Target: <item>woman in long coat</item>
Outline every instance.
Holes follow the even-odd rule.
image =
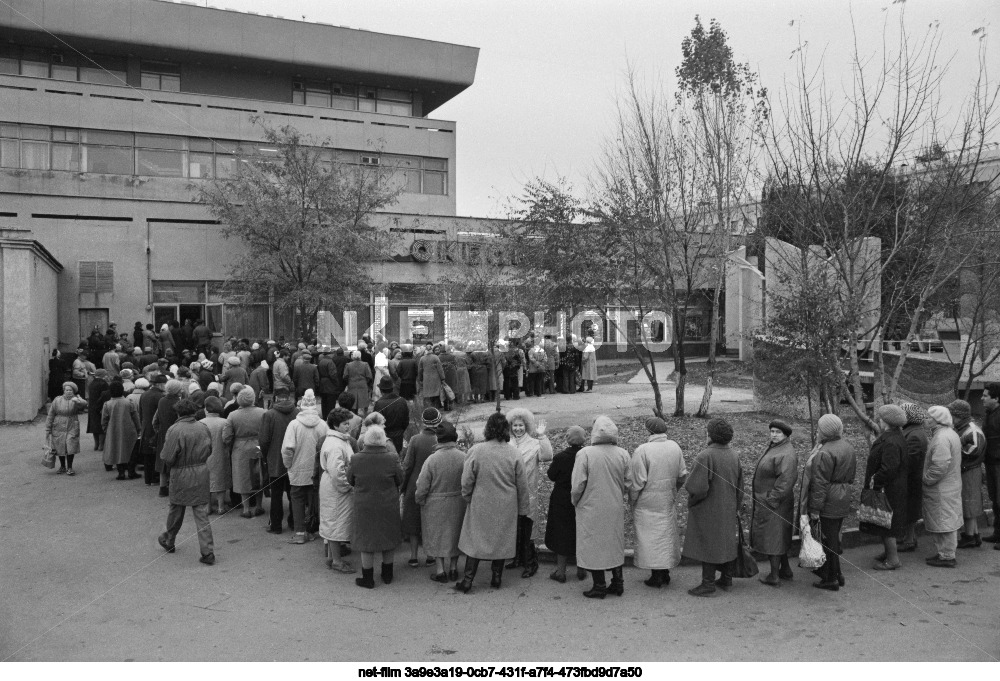
[[[593,389],[593,385],[597,378],[596,350],[594,344],[594,339],[591,337],[586,337],[585,345],[581,355],[581,387],[585,382],[586,386],[585,392],[591,392]]]
[[[471,398],[473,402],[477,402],[484,401],[490,390],[489,383],[489,355],[486,351],[477,349],[469,354],[471,364],[468,370],[469,376]]]
[[[972,419],[971,405],[963,400],[954,400],[948,406],[954,422],[953,428],[959,436],[962,452],[961,476],[962,480],[962,498],[964,525],[958,541],[958,548],[978,548],[982,543],[978,525],[978,517],[984,513],[983,494],[983,465],[986,449],[986,438],[982,430]]]
[[[590,571],[593,579],[593,588],[583,593],[586,597],[603,599],[608,592],[621,596],[624,590],[622,569],[624,564],[624,497],[631,483],[631,472],[628,452],[617,446],[618,429],[609,417],[601,415],[595,419],[591,433],[591,445],[582,449],[577,455],[572,476],[571,500],[576,508],[577,550],[577,565]],[[604,572],[611,568],[612,576],[610,587],[606,586]]]
[[[322,472],[319,488],[320,522],[319,533],[324,541],[325,560],[328,567],[342,573],[350,574],[356,571],[351,563],[341,558],[342,552],[351,540],[353,529],[354,508],[353,489],[349,483],[347,473],[353,453],[349,432],[355,415],[350,411],[341,407],[332,409],[327,421],[329,429],[320,452],[319,462]]]
[[[402,540],[398,498],[403,479],[398,457],[381,426],[369,425],[363,439],[363,448],[351,458],[348,471],[348,480],[354,489],[354,517],[352,541],[352,549],[361,552],[362,576],[355,580],[357,585],[366,588],[374,588],[374,557],[376,553],[381,553],[381,580],[387,585],[393,580],[393,553]]]
[[[402,532],[408,538],[410,546],[410,558],[407,563],[411,567],[419,567],[418,553],[422,532],[421,509],[415,497],[418,478],[426,461],[433,453],[437,445],[436,429],[442,422],[442,416],[436,408],[428,407],[422,414],[424,429],[409,440],[402,464],[403,475]],[[428,566],[434,563],[433,557],[440,557],[426,549]]]
[[[743,475],[738,456],[729,446],[734,431],[726,420],[718,418],[709,421],[706,428],[710,443],[696,457],[685,485],[689,495],[688,503],[689,513],[682,556],[702,563],[702,583],[688,592],[695,596],[708,596],[714,593],[717,586],[727,590],[733,583],[728,564],[736,558],[739,544],[737,515],[743,494]],[[722,572],[719,581],[714,580],[716,570]]]
[[[471,392],[470,373],[471,359],[468,353],[463,350],[461,345],[458,345],[453,352],[455,358],[456,376],[456,382],[453,388],[456,395],[456,402],[463,404],[468,401]]]
[[[924,424],[927,414],[923,409],[912,403],[900,403],[907,417],[906,425],[901,430],[907,446],[907,496],[906,507],[907,526],[904,538],[898,544],[897,553],[912,552],[917,549],[916,525],[922,516],[922,478],[925,458],[928,446],[928,432]]]
[[[528,491],[522,461],[516,448],[510,444],[510,425],[502,413],[492,413],[488,419],[484,431],[485,441],[470,448],[464,465],[462,479],[462,495],[468,504],[462,526],[458,549],[467,556],[463,580],[455,585],[455,589],[467,594],[471,588],[480,560],[491,560],[491,586],[498,589],[501,585],[504,561],[516,554],[517,517],[528,513]]]
[[[75,475],[72,468],[74,456],[79,453],[79,441],[80,429],[78,413],[78,409],[87,405],[87,401],[77,394],[78,389],[75,383],[70,380],[62,384],[63,392],[50,403],[46,420],[45,431],[48,447],[56,453],[60,462],[60,467],[57,473],[65,473],[69,475]]]
[[[106,402],[102,410],[102,429],[105,433],[105,444],[103,460],[106,467],[110,465],[116,466],[118,473],[116,480],[127,480],[126,473],[141,426],[136,406],[124,397],[124,389],[122,383],[115,381],[109,387],[110,399]],[[131,477],[139,477],[133,473]]]
[[[262,515],[264,511],[259,500],[259,494],[254,494],[260,487],[262,483],[258,437],[265,409],[255,406],[255,395],[252,388],[244,387],[237,395],[238,408],[227,416],[227,433],[224,437],[232,442],[231,460],[232,464],[233,492],[241,495],[243,510],[240,517],[247,518]],[[251,510],[251,506],[256,506],[256,510]]]
[[[540,463],[551,461],[553,456],[551,444],[545,433],[545,423],[538,423],[530,410],[522,408],[510,409],[506,416],[511,428],[512,442],[521,456],[529,495],[529,512],[518,519],[517,552],[513,561],[506,566],[509,570],[523,566],[522,578],[534,576],[538,569],[537,550],[534,542],[541,537],[540,526],[541,518],[538,501],[538,471]]]
[[[155,471],[160,474],[160,483],[159,496],[164,497],[168,496],[169,490],[169,468],[164,463],[160,456],[166,437],[166,433],[170,426],[178,419],[174,407],[181,400],[182,385],[179,381],[172,379],[167,381],[164,387],[165,394],[159,399],[152,422],[152,427],[155,434]]]
[[[94,451],[103,451],[104,434],[101,417],[103,406],[107,398],[106,394],[109,384],[107,371],[103,368],[95,370],[94,378],[87,386],[88,413],[87,432],[94,435]]]
[[[961,445],[959,436],[952,428],[953,421],[949,410],[942,406],[933,406],[928,409],[926,425],[931,429],[931,435],[923,472],[923,517],[925,530],[934,540],[936,555],[927,559],[926,564],[937,567],[954,567],[957,563],[955,557],[958,530],[963,526],[962,508]]]
[[[882,538],[885,550],[882,555],[875,558],[874,570],[897,570],[901,565],[898,555],[896,541],[904,535],[907,527],[906,505],[907,501],[907,445],[900,428],[906,424],[906,415],[902,408],[896,405],[888,404],[879,408],[876,414],[882,431],[872,444],[868,455],[864,480],[865,489],[883,490],[893,511],[890,529],[869,523],[861,523],[859,529],[863,532]]]
[[[210,503],[209,514],[218,513],[222,515],[231,509],[225,502],[226,493],[232,486],[232,468],[231,451],[233,430],[227,428],[228,420],[222,417],[223,405],[221,399],[215,396],[208,396],[204,403],[205,417],[198,421],[207,427],[211,436],[212,452],[207,463],[210,476]]]
[[[442,390],[442,383],[445,379],[445,373],[440,358],[432,352],[425,352],[419,359],[417,367],[417,390],[426,405],[441,408],[440,394]]]
[[[752,481],[753,502],[750,529],[750,545],[753,550],[768,556],[770,567],[769,575],[760,577],[761,583],[777,587],[781,585],[781,580],[791,580],[794,575],[789,564],[787,554],[791,547],[794,524],[794,488],[797,465],[797,458],[790,439],[792,428],[786,422],[776,419],[769,423],[769,443],[755,468]]]
[[[651,577],[643,582],[648,586],[657,588],[670,583],[670,570],[680,563],[680,541],[676,508],[676,492],[683,486],[687,473],[682,451],[678,444],[667,437],[667,423],[660,418],[652,417],[645,424],[650,436],[647,442],[638,446],[631,460],[631,481],[629,493],[636,533],[634,566],[651,571]]]
[[[368,363],[362,360],[361,352],[356,350],[351,353],[351,361],[345,366],[343,376],[346,386],[346,392],[355,396],[355,412],[363,416],[367,412],[370,401],[373,378],[372,370]]]
[[[426,554],[436,557],[437,569],[431,580],[443,583],[458,580],[457,564],[459,553],[458,544],[465,512],[465,501],[462,497],[462,477],[466,455],[457,445],[458,434],[455,426],[449,422],[442,422],[437,429],[437,443],[433,452],[424,463],[416,482],[415,501],[421,506],[422,539]],[[446,572],[446,559],[449,567]]]
[[[546,475],[553,483],[549,501],[544,543],[549,550],[556,554],[557,569],[550,574],[550,578],[561,583],[566,582],[566,569],[569,558],[576,556],[576,512],[571,500],[571,480],[576,456],[585,444],[586,436],[584,429],[579,426],[571,426],[566,432],[567,448],[554,455]],[[577,579],[585,579],[586,571],[577,567]]]

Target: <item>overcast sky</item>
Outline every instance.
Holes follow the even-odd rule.
[[[898,18],[899,5],[892,1],[796,0],[761,2],[746,0],[303,0],[208,0],[209,5],[315,21],[479,47],[480,55],[475,84],[431,115],[458,123],[457,198],[459,215],[500,217],[506,198],[535,176],[566,177],[582,192],[614,119],[616,97],[628,63],[634,64],[648,80],[658,77],[672,90],[683,37],[691,31],[697,13],[705,25],[716,17],[729,36],[736,61],[749,62],[770,90],[778,90],[795,62],[790,57],[800,41],[807,41],[812,63],[824,57],[829,80],[849,83],[852,13],[862,51],[872,53],[881,45],[883,21]],[[977,71],[979,36],[972,31],[983,26],[989,36],[990,65],[1000,72],[1000,2],[996,0],[909,0],[905,4],[907,27],[917,35],[939,20],[942,34],[942,58],[952,57],[946,88],[946,103],[957,108]]]

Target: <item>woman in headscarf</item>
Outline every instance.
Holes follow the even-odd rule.
[[[510,425],[502,413],[490,414],[484,430],[485,441],[474,445],[468,452],[462,473],[462,495],[468,504],[459,541],[459,550],[467,556],[463,580],[455,585],[455,589],[465,593],[470,592],[480,560],[491,560],[491,588],[501,587],[505,559],[515,556],[518,516],[527,515],[529,508],[528,491],[522,461],[516,448],[510,444]]]
[[[907,445],[907,493],[906,510],[907,526],[904,538],[898,545],[897,553],[912,552],[917,549],[916,524],[922,516],[922,478],[925,458],[928,446],[928,433],[924,423],[928,415],[922,408],[912,403],[902,403],[901,405],[907,418],[906,425],[901,430]]]
[[[373,374],[370,365],[363,360],[361,351],[356,350],[351,353],[351,361],[345,366],[343,376],[346,386],[345,392],[352,394],[355,399],[355,412],[362,415],[367,412],[370,403]]]
[[[678,444],[667,437],[667,424],[662,418],[652,417],[644,422],[650,436],[647,442],[638,446],[631,460],[631,480],[629,488],[629,499],[632,507],[636,536],[634,566],[651,571],[650,578],[643,582],[648,586],[656,588],[670,584],[670,570],[680,563],[680,541],[676,509],[676,493],[684,484],[687,474],[682,451]]]
[[[586,442],[586,432],[582,427],[574,425],[567,429],[566,434],[567,448],[554,455],[546,474],[554,484],[550,495],[544,543],[556,556],[557,569],[550,574],[550,578],[561,583],[565,583],[567,563],[570,558],[576,556],[576,512],[571,500],[571,479],[576,456]],[[586,571],[577,567],[577,578],[581,580],[586,577]]]
[[[392,448],[384,431],[380,426],[372,425],[365,432],[363,448],[351,458],[348,470],[348,481],[353,486],[354,513],[352,549],[361,552],[362,576],[355,580],[357,585],[369,589],[374,588],[374,558],[376,553],[381,554],[381,579],[384,584],[390,584],[393,579],[393,553],[402,540],[398,500],[403,478],[398,456]]]
[[[159,399],[152,422],[152,428],[155,435],[155,471],[160,474],[159,496],[166,498],[169,494],[169,469],[164,463],[160,456],[165,441],[167,429],[178,419],[174,407],[181,400],[182,384],[174,379],[169,379],[164,387],[165,394]]]
[[[926,560],[927,564],[936,567],[955,567],[957,563],[955,554],[957,546],[957,533],[963,526],[962,505],[961,455],[962,451],[960,438],[953,428],[953,419],[947,407],[935,405],[929,408],[926,424],[931,433],[922,479],[923,491],[923,510],[924,528],[934,542],[936,554]]]
[[[95,370],[93,379],[87,387],[88,413],[87,432],[94,435],[94,451],[103,451],[104,437],[104,431],[102,427],[101,417],[103,406],[108,397],[106,394],[109,384],[107,371],[103,368]]]
[[[752,482],[753,505],[750,527],[750,545],[753,550],[767,556],[770,564],[770,572],[759,580],[769,586],[780,587],[782,579],[791,580],[794,575],[790,567],[787,554],[791,547],[794,524],[794,489],[797,467],[797,458],[790,439],[792,427],[778,418],[769,423],[769,443],[755,467]]]
[[[628,452],[617,445],[618,429],[608,416],[601,415],[595,419],[591,433],[591,445],[580,450],[575,460],[571,483],[571,499],[576,509],[577,547],[577,565],[591,572],[593,587],[584,593],[585,597],[603,599],[608,592],[620,596],[624,593],[623,577],[624,555],[624,497],[631,483],[631,472]],[[610,568],[612,575],[610,587],[606,585],[604,572]]]
[[[585,345],[581,354],[581,380],[582,384],[586,384],[585,392],[592,392],[594,383],[597,379],[597,370],[595,342],[593,337],[588,336],[585,341]]]
[[[815,456],[811,458],[812,463],[809,471],[808,498],[801,492],[802,503],[806,508],[811,522],[818,522],[820,532],[815,535],[822,542],[826,559],[824,565],[815,572],[822,579],[812,585],[817,588],[836,592],[846,584],[840,565],[841,546],[841,530],[844,519],[850,514],[856,470],[856,455],[853,448],[843,437],[843,422],[835,414],[825,414],[818,419],[817,429],[821,445]]]
[[[427,458],[417,477],[415,492],[415,502],[421,507],[422,539],[427,555],[436,557],[437,571],[431,578],[434,582],[445,583],[458,580],[458,544],[465,512],[465,502],[461,494],[461,483],[466,453],[457,447],[458,433],[454,425],[443,420],[437,428],[436,441],[433,453]]]
[[[140,422],[136,406],[124,398],[124,389],[121,382],[113,381],[109,387],[110,398],[104,405],[102,412],[102,429],[106,435],[104,454],[103,459],[105,466],[117,466],[117,480],[133,479],[139,477],[132,471],[126,478],[126,473],[140,430]]]
[[[513,445],[517,448],[522,460],[529,499],[529,512],[518,519],[518,529],[516,537],[517,552],[513,561],[506,565],[507,569],[523,567],[522,578],[532,577],[538,570],[537,548],[534,541],[540,537],[540,514],[538,500],[538,469],[540,463],[551,461],[553,456],[550,440],[545,434],[545,422],[537,423],[532,411],[522,408],[514,408],[507,413],[507,419],[510,424]]]
[[[323,472],[321,477],[319,490],[320,522],[319,534],[323,538],[325,560],[328,567],[342,573],[350,574],[356,571],[351,563],[342,559],[353,532],[354,502],[347,472],[354,452],[349,433],[354,415],[351,411],[342,407],[335,407],[327,418],[328,431],[320,453],[320,466]]]
[[[297,544],[304,544],[312,538],[307,532],[309,523],[307,508],[310,516],[315,513],[318,518],[318,504],[313,498],[313,479],[318,455],[326,438],[328,427],[320,415],[320,409],[312,389],[306,390],[299,403],[300,411],[286,428],[281,448],[282,461],[287,471],[291,492],[291,501],[294,526],[294,535],[290,543]]]
[[[238,408],[227,416],[228,429],[232,432],[224,437],[232,442],[231,460],[232,464],[233,492],[240,495],[243,509],[240,517],[249,518],[264,514],[258,491],[262,484],[262,475],[258,442],[259,431],[265,410],[255,405],[255,394],[251,388],[245,387],[238,393],[236,400]],[[251,510],[254,505],[257,509]]]
[[[881,431],[870,447],[863,484],[865,488],[884,491],[892,513],[891,527],[887,529],[870,523],[860,523],[859,529],[865,533],[880,537],[884,546],[884,552],[875,558],[873,569],[883,571],[898,569],[901,565],[897,551],[897,538],[903,538],[907,525],[906,509],[908,472],[907,467],[907,445],[901,429],[906,424],[906,415],[901,407],[887,403],[877,410],[876,415]]]
[[[983,465],[986,449],[986,437],[978,425],[972,421],[971,405],[963,400],[955,400],[948,405],[954,423],[953,427],[959,437],[962,450],[961,476],[962,482],[962,501],[964,525],[956,548],[978,548],[983,543],[978,528],[978,518],[984,511],[982,490],[983,484]]]
[[[739,549],[738,512],[743,496],[743,474],[738,455],[729,445],[734,435],[732,427],[725,419],[713,418],[707,424],[708,445],[694,459],[685,487],[688,492],[688,520],[682,556],[702,563],[702,583],[687,592],[692,596],[706,597],[713,595],[718,587],[728,591],[732,584],[731,563],[736,557]],[[716,570],[721,573],[719,579],[715,579]]]
[[[179,352],[179,349],[175,348],[173,339],[168,324],[164,323],[159,330],[159,345],[160,357],[165,356],[168,350],[175,352]],[[156,458],[159,462],[159,457]]]
[[[80,431],[78,409],[87,405],[87,401],[77,394],[78,388],[74,382],[68,381],[62,384],[63,393],[53,400],[49,406],[45,428],[47,446],[56,453],[60,462],[60,467],[57,473],[65,473],[70,476],[74,475],[73,462],[75,455],[79,453],[79,437]]]
[[[420,565],[418,558],[418,547],[421,543],[422,530],[421,509],[416,500],[416,487],[418,478],[424,464],[434,451],[437,445],[437,428],[442,422],[442,415],[436,408],[429,407],[422,413],[423,430],[409,440],[402,466],[403,475],[402,532],[408,537],[410,552],[409,566],[414,568]],[[433,565],[435,555],[424,549],[427,553],[426,564]]]
[[[230,508],[225,501],[226,494],[232,486],[232,467],[231,460],[232,430],[227,428],[227,419],[222,417],[223,403],[217,396],[207,396],[204,403],[205,416],[199,422],[207,427],[211,436],[212,452],[207,463],[210,476],[210,490],[209,514],[217,513],[221,515],[228,512]]]

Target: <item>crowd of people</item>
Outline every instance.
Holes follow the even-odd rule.
[[[121,480],[140,478],[169,499],[168,518],[158,543],[171,554],[187,507],[192,507],[203,564],[216,562],[209,515],[234,513],[248,519],[267,514],[267,532],[281,535],[286,521],[295,545],[322,539],[325,566],[339,573],[356,574],[350,555],[360,554],[359,587],[374,588],[376,556],[382,584],[393,582],[395,551],[406,541],[410,567],[434,566],[430,579],[469,593],[481,561],[490,561],[491,587],[500,588],[504,569],[520,569],[522,579],[537,574],[539,540],[557,557],[551,580],[566,583],[568,563],[575,562],[577,578],[593,577],[588,599],[624,594],[625,508],[631,506],[635,529],[634,566],[650,571],[646,586],[665,587],[682,556],[702,564],[702,581],[688,593],[704,597],[729,588],[743,539],[740,510],[744,505],[744,470],[732,443],[733,427],[720,417],[706,422],[706,447],[687,462],[663,419],[647,419],[648,440],[630,453],[618,445],[618,427],[608,416],[597,416],[588,434],[580,425],[565,431],[566,448],[555,454],[544,425],[527,409],[517,407],[490,415],[479,443],[468,429],[461,435],[444,413],[460,400],[490,399],[497,387],[518,400],[521,381],[528,395],[589,386],[586,368],[594,344],[556,346],[552,339],[528,340],[527,364],[498,363],[482,383],[473,378],[482,348],[420,347],[361,340],[348,356],[342,349],[232,339],[218,352],[201,345],[197,322],[178,345],[134,345],[130,359],[117,342],[105,350],[98,369],[80,352],[71,365],[72,380],[60,381],[46,420],[46,440],[59,459],[59,472],[70,476],[80,447],[79,411],[88,411],[87,428],[106,468]],[[897,570],[903,565],[900,554],[917,550],[917,521],[935,544],[928,566],[956,567],[956,552],[1000,539],[980,536],[983,474],[996,515],[1000,464],[1000,384],[989,383],[984,393],[984,428],[973,422],[970,404],[961,400],[924,410],[915,404],[885,405],[875,413],[881,432],[870,447],[863,487],[883,494],[891,510],[891,523],[861,522],[860,531],[879,536],[884,548],[872,569]],[[837,415],[826,414],[817,421],[818,440],[800,471],[790,426],[780,419],[769,423],[769,438],[749,477],[749,548],[768,558],[769,570],[759,581],[774,588],[795,577],[789,561],[796,527],[821,541],[824,555],[814,587],[834,592],[846,585],[840,563],[842,525],[854,509],[856,454]],[[546,510],[538,497],[542,473],[554,483]],[[688,512],[682,539],[676,501],[686,491]],[[137,322],[135,341],[155,342]],[[171,326],[164,325],[158,342],[173,339]],[[523,350],[513,345],[501,348],[504,359]]]

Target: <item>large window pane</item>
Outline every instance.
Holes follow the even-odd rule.
[[[135,141],[135,146],[144,148],[182,150],[185,146],[186,138],[176,136],[136,134]]]
[[[180,151],[137,149],[138,174],[165,177],[184,177],[184,153]]]
[[[382,88],[378,92],[379,99],[390,100],[401,102],[412,102],[412,93],[405,91]]]
[[[358,99],[358,110],[364,112],[375,112],[375,107],[376,103],[375,100],[369,99]]]
[[[52,170],[75,171],[80,171],[80,148],[78,144],[59,144],[57,143],[52,145]]]
[[[86,145],[86,171],[98,173],[130,175],[134,174],[133,151],[132,147],[111,147]]]
[[[96,130],[86,130],[84,141],[91,144],[120,146],[133,147],[133,133]]]
[[[79,72],[79,80],[88,83],[109,85],[122,86],[126,85],[126,73],[122,71],[100,69],[96,67],[80,67]]]
[[[311,91],[307,91],[305,101],[306,105],[328,107],[330,106],[330,96],[328,93]]]
[[[236,157],[231,155],[217,154],[215,158],[215,176],[224,179],[234,176],[236,172]]]
[[[163,91],[180,92],[180,77],[176,75],[161,75],[160,80],[160,89]]]
[[[152,281],[153,302],[158,303],[205,303],[205,281]]]
[[[193,179],[206,178],[212,177],[213,158],[212,154],[200,153],[193,152],[189,154],[189,177]]]
[[[214,147],[213,140],[201,138],[189,138],[187,141],[188,147],[191,151],[206,152],[212,152]]]
[[[19,75],[19,62],[16,58],[0,57],[0,74],[13,75]]]
[[[154,74],[142,73],[140,76],[140,88],[149,89],[160,90],[160,78],[159,74]]]
[[[410,116],[412,112],[412,104],[407,104],[380,100],[378,102],[377,109],[378,113],[402,116]]]
[[[338,96],[334,95],[332,98],[332,108],[347,110],[357,110],[357,97],[352,97]]]
[[[424,158],[422,161],[423,168],[431,170],[447,170],[447,160],[445,159]]]
[[[21,168],[25,169],[40,170],[49,170],[49,145],[47,142],[21,141]]]
[[[49,74],[49,64],[46,62],[41,62],[22,60],[21,63],[21,75],[26,76],[45,78],[48,78]]]
[[[22,125],[20,128],[20,135],[21,139],[40,140],[49,140],[51,136],[50,128],[43,126],[34,126]]]
[[[234,335],[239,338],[266,338],[269,331],[269,308],[268,304],[244,305],[227,305],[223,306],[225,319],[224,332],[227,336]]]
[[[0,167],[18,168],[20,162],[19,155],[19,144],[18,140],[10,139],[0,139]]]
[[[68,66],[64,64],[53,64],[51,68],[51,78],[66,81],[77,81],[77,70],[76,66]]]
[[[444,195],[446,192],[446,174],[432,171],[424,171],[423,193],[428,194]]]

